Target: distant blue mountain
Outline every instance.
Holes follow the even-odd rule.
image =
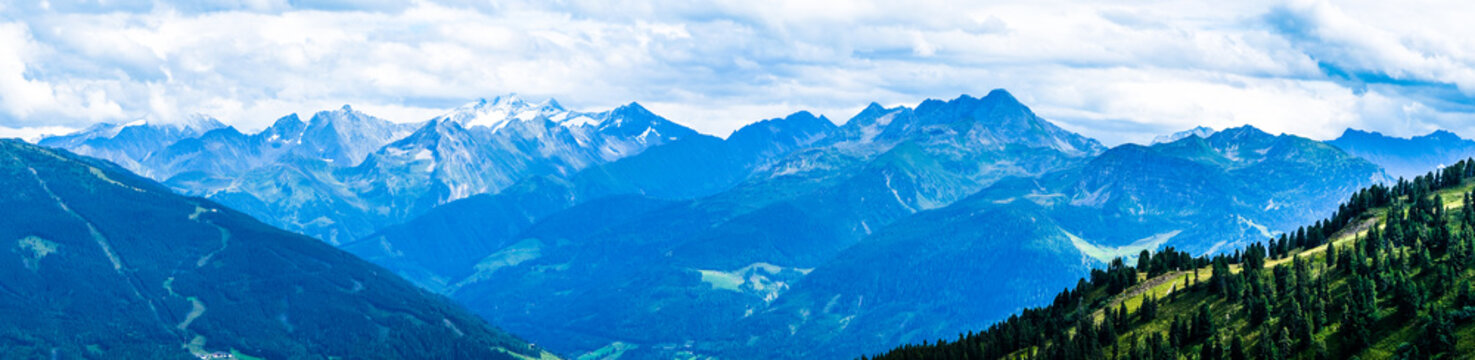
[[[124,124],[99,123],[76,133],[42,138],[38,143],[44,146],[64,148],[80,154],[106,159],[137,173],[154,176],[156,170],[141,164],[153,153],[183,139],[193,138],[212,130],[224,127],[218,120],[204,115],[194,114],[179,119],[157,120],[139,120]]]
[[[883,343],[909,343],[953,337],[971,329],[985,328],[1024,307],[1046,304],[1057,290],[1071,286],[1091,268],[1103,266],[1114,257],[1130,258],[1139,252],[1170,246],[1196,253],[1212,253],[1264,240],[1331,214],[1338,206],[1337,198],[1386,179],[1379,167],[1320,142],[1289,135],[1272,135],[1248,126],[1217,132],[1207,138],[1194,135],[1151,147],[1129,144],[1110,149],[1085,164],[1038,177],[1007,179],[949,206],[912,215],[851,246],[797,282],[762,311],[744,319],[730,332],[749,335],[743,338],[763,345],[758,357],[833,357],[877,351]],[[734,344],[723,355],[752,356],[750,350]]]
[[[1426,135],[1409,138],[1390,137],[1377,132],[1347,129],[1339,138],[1326,142],[1356,156],[1364,158],[1386,169],[1391,176],[1409,179],[1425,174],[1431,169],[1435,169],[1475,156],[1475,141],[1464,139],[1451,132],[1439,130]]]
[[[615,197],[632,202],[628,207],[637,208],[656,199],[683,200],[707,196],[733,188],[756,170],[789,152],[826,138],[835,127],[829,120],[804,113],[797,113],[786,118],[765,120],[740,129],[726,140],[704,135],[689,136],[607,164],[593,166],[569,177],[539,176],[528,178],[495,194],[478,195],[439,206],[408,222],[389,227],[362,240],[344,245],[345,249],[397,271],[427,288],[448,292],[486,276],[477,262],[521,239],[520,233],[547,216],[586,202]]]
[[[761,357],[797,358],[838,356],[882,349],[891,344],[945,336],[987,324],[1022,306],[1033,305],[1110,258],[1168,245],[1201,253],[1266,238],[1334,210],[1336,196],[1387,178],[1377,166],[1315,141],[1240,127],[1148,147],[1129,145],[1107,150],[1087,139],[1061,131],[1031,115],[1003,92],[988,97],[926,102],[917,109],[870,107],[821,140],[771,161],[728,190],[687,200],[677,197],[655,200],[632,191],[536,217],[535,221],[489,221],[493,224],[523,224],[494,236],[455,234],[486,227],[463,221],[450,233],[416,233],[417,225],[404,226],[398,244],[462,250],[476,243],[482,256],[444,255],[422,259],[457,258],[461,268],[442,268],[436,287],[496,322],[560,351],[578,353],[620,350],[634,358],[670,357],[683,344],[698,344],[686,351],[738,358]],[[448,206],[419,219],[450,219],[468,209]],[[969,288],[980,293],[908,297],[897,294],[939,294]],[[672,143],[608,166],[656,154]],[[928,310],[970,308],[967,314]],[[676,173],[647,167],[643,174]],[[620,216],[594,216],[619,208]]]
[[[513,236],[499,229],[505,224],[525,222],[490,221],[473,235],[462,228],[448,233],[414,232],[418,226],[405,226],[398,236],[372,237],[348,249],[391,265],[411,257],[376,250],[405,248],[408,243],[447,249],[467,248],[462,243],[494,243],[501,248],[480,250],[482,258],[454,256],[465,270],[441,269],[440,275],[455,274],[432,284],[498,323],[554,349],[574,354],[633,345],[624,356],[651,358],[673,355],[669,347],[698,340],[706,353],[719,353],[730,345],[706,342],[727,336],[743,318],[760,313],[810,272],[872,233],[918,211],[942,207],[1007,176],[1034,176],[1082,164],[1105,149],[1093,140],[1060,129],[1038,117],[1003,90],[978,98],[965,96],[949,101],[928,100],[915,109],[871,107],[833,130],[826,120],[803,114],[757,123],[734,133],[726,142],[747,170],[726,188],[693,197],[653,199],[650,192],[624,191],[627,195],[589,201],[542,217]],[[682,144],[675,142],[585,172],[609,170],[661,153],[688,154],[696,150],[662,151]],[[414,221],[447,222],[468,210],[453,202]],[[684,167],[641,167],[641,174],[678,175]],[[595,187],[575,185],[574,196]],[[435,256],[414,261],[432,267]],[[727,163],[718,157],[701,157],[712,163]],[[618,210],[620,216],[592,216]],[[484,209],[505,208],[504,201]],[[491,230],[503,235],[484,237]]]
[[[1041,204],[1074,233],[1101,246],[1130,246],[1144,239],[1166,237],[1152,247],[1168,244],[1193,253],[1213,253],[1220,249],[1234,248],[1324,217],[1334,211],[1340,199],[1365,186],[1389,180],[1377,166],[1326,144],[1292,135],[1272,135],[1250,126],[1222,130],[1208,137],[1190,136],[1176,141],[1147,147],[1129,144],[1112,149],[1080,168],[1032,180],[1028,186],[1002,186],[979,193],[997,201],[1028,199]]]
[[[1204,138],[1207,138],[1218,132],[1211,128],[1203,126],[1199,126],[1192,129],[1187,130],[1167,135],[1158,136],[1153,139],[1150,145],[1175,142],[1179,140],[1193,136]]]
[[[120,126],[102,124],[80,133],[42,139],[40,144],[105,158],[165,184],[183,194],[208,197],[280,227],[339,244],[359,239],[387,226],[407,220],[441,204],[479,194],[495,193],[527,177],[547,175],[567,178],[583,169],[638,154],[651,147],[701,134],[663,118],[634,103],[603,112],[588,113],[566,110],[553,100],[532,104],[512,94],[473,102],[423,123],[395,124],[347,107],[317,113],[305,123],[294,114],[280,119],[257,134],[244,134],[206,117],[193,117],[174,123],[141,122]]]

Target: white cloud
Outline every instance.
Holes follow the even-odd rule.
[[[1277,10],[1276,17],[1307,42],[1305,46],[1313,56],[1326,57],[1326,61],[1354,69],[1379,73],[1397,79],[1443,82],[1455,84],[1466,94],[1475,94],[1475,55],[1469,52],[1475,41],[1467,36],[1475,27],[1468,19],[1468,13],[1440,6],[1427,6],[1366,2],[1344,9],[1324,0],[1299,0]],[[1451,14],[1458,14],[1459,21],[1448,21]],[[1417,13],[1410,13],[1407,9],[1422,9]]]
[[[49,49],[33,41],[28,27],[21,23],[0,23],[0,105],[4,106],[0,113],[4,116],[19,119],[36,119],[22,124],[35,125],[47,125],[39,119],[58,117],[95,121],[118,116],[122,111],[121,107],[108,99],[100,85],[92,81],[78,81],[55,84],[32,77],[34,64],[48,55]]]
[[[41,127],[35,127],[15,128],[0,126],[0,138],[18,138],[33,143],[40,140],[43,136],[65,134],[77,131],[78,129],[66,127],[49,126]]]
[[[306,114],[347,104],[395,121],[418,121],[474,98],[516,91],[531,97],[556,97],[568,107],[595,110],[638,100],[668,118],[720,136],[748,122],[808,109],[842,121],[871,101],[895,105],[1005,88],[1063,126],[1112,143],[1144,141],[1158,134],[1202,124],[1219,127],[1246,124],[1325,139],[1350,126],[1409,136],[1442,127],[1475,137],[1470,94],[1475,87],[1475,39],[1460,4],[1416,5],[1359,0],[1338,3],[1254,1],[1207,5],[1199,2],[1165,1],[1137,4],[1104,1],[954,2],[814,2],[725,0],[708,3],[614,3],[602,1],[506,1],[489,3],[452,0],[363,4],[264,0],[196,2],[112,1],[105,6],[85,1],[55,1],[48,10],[30,4],[5,4],[0,37],[0,127],[85,126],[91,122],[174,117],[203,112],[250,131],[291,112]],[[1329,74],[1328,65],[1352,74]]]

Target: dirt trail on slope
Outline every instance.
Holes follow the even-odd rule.
[[[1176,280],[1180,276],[1184,275],[1188,271],[1174,271],[1147,280],[1135,286],[1126,292],[1113,297],[1106,305],[1111,308],[1116,308],[1122,302],[1141,295],[1158,286]],[[1169,294],[1174,290],[1169,289]]]

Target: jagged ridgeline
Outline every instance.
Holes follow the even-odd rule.
[[[868,359],[1446,359],[1467,358],[1475,351],[1475,298],[1471,271],[1475,264],[1475,180],[1475,160],[1464,161],[1390,186],[1376,185],[1358,191],[1329,218],[1272,239],[1229,253],[1196,257],[1168,248],[1154,254],[1143,252],[1132,265],[1120,257],[1056,296],[1051,305],[1025,310],[979,333],[961,334],[957,339],[903,346]]]

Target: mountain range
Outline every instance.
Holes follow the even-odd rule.
[[[1424,174],[1431,169],[1436,169],[1451,165],[1456,161],[1475,156],[1475,141],[1463,139],[1451,132],[1439,130],[1426,135],[1409,138],[1400,138],[1387,136],[1380,133],[1348,129],[1339,137],[1327,142],[1353,155],[1364,158],[1386,169],[1390,176],[1408,179]]]
[[[655,198],[636,194],[585,203],[547,217],[551,221],[566,221],[564,215],[584,217],[576,227],[532,225],[521,233],[503,239],[503,247],[453,275],[451,295],[519,334],[589,334],[540,342],[551,348],[571,348],[564,351],[609,351],[635,344],[631,356],[656,356],[667,351],[702,353],[713,349],[681,349],[680,344],[723,337],[739,321],[765,308],[803,275],[886,224],[921,210],[947,203],[987,183],[1007,175],[1029,176],[1083,160],[1104,147],[1084,137],[1064,132],[1033,115],[1007,93],[999,91],[982,98],[964,96],[951,101],[929,101],[915,108],[874,106],[807,147],[775,159],[746,161],[772,164],[753,169],[747,179],[721,192],[691,199]],[[802,113],[753,125],[785,139],[815,138],[812,116]],[[475,239],[446,242],[459,234],[405,231],[418,244],[461,244]],[[468,212],[463,207],[451,212],[453,202],[422,217],[450,218]],[[614,208],[632,209],[625,214],[590,218],[588,214]],[[741,129],[724,144],[740,147],[745,144],[739,135],[757,130]],[[645,154],[610,163],[611,167],[642,160]],[[680,168],[668,168],[661,173],[678,173]],[[1019,132],[1018,128],[1034,128],[1038,132]]]
[[[1207,139],[1194,135],[1170,143],[1151,146],[1125,145],[1110,149],[1081,166],[1033,178],[1014,178],[999,182],[949,206],[913,215],[858,243],[814,271],[783,295],[766,313],[746,322],[743,332],[765,332],[779,347],[764,356],[796,356],[841,357],[848,351],[895,339],[911,342],[952,337],[969,330],[982,329],[1027,305],[1048,302],[1054,291],[1074,284],[1078,279],[1118,258],[1167,247],[1198,253],[1216,253],[1295,230],[1289,220],[1323,216],[1338,208],[1325,194],[1349,193],[1384,179],[1377,167],[1319,142],[1288,135],[1270,135],[1248,126],[1216,132]]]
[[[158,122],[151,122],[145,119],[122,124],[99,123],[81,131],[71,134],[43,138],[38,143],[44,146],[63,148],[79,154],[105,159],[120,165],[133,172],[147,176],[159,177],[164,175],[154,173],[154,166],[144,166],[143,161],[155,152],[182,140],[191,139],[198,137],[209,131],[225,127],[223,123],[213,118],[199,114],[192,114],[178,121]]]
[[[555,100],[532,104],[512,94],[474,102],[422,123],[393,123],[347,107],[315,113],[305,124],[295,113],[277,120],[272,126],[249,136],[208,117],[174,123],[137,122],[123,125],[98,125],[80,133],[42,139],[39,144],[106,159],[163,183],[183,194],[206,197],[240,210],[273,225],[339,244],[366,236],[388,224],[400,223],[437,205],[476,194],[496,192],[531,174],[567,175],[581,169],[638,153],[649,147],[697,134],[693,131],[660,117],[634,103],[597,114],[564,110]]]
[[[673,357],[770,358],[845,357],[985,327],[1026,306],[1034,306],[1115,258],[1167,247],[1210,255],[1286,233],[1337,210],[1337,202],[1361,187],[1393,181],[1392,168],[1454,163],[1470,142],[1439,134],[1403,140],[1358,131],[1326,143],[1247,127],[1218,130],[1200,128],[1160,138],[1150,145],[1106,146],[1044,120],[1006,91],[994,90],[984,96],[924,101],[913,107],[872,104],[841,124],[806,112],[752,123],[723,138],[700,134],[633,103],[603,112],[571,112],[552,100],[534,104],[512,95],[476,101],[421,123],[393,123],[345,107],[315,114],[306,123],[293,114],[256,134],[245,134],[202,116],[180,124],[99,125],[77,134],[43,139],[40,144],[105,158],[181,193],[233,208],[273,226],[307,234],[388,269],[422,288],[448,296],[482,317],[559,354],[640,359]]]

